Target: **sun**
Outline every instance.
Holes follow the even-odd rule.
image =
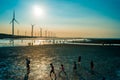
[[[37,5],[36,4],[33,8],[33,12],[36,17],[43,17],[45,14],[43,8]]]

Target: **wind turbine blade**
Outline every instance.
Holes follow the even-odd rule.
[[[15,18],[15,9],[13,12],[13,18]]]
[[[15,19],[15,21],[18,25],[20,23]]]
[[[31,26],[35,26],[35,24],[31,24]]]
[[[9,24],[13,23],[12,22],[11,20]]]
[[[10,20],[10,25],[14,20],[13,18],[11,22]]]

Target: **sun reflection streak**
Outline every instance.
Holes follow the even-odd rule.
[[[48,78],[49,78],[49,63],[51,62],[52,58],[48,58],[47,56],[49,55],[44,54],[46,55],[41,55],[34,53],[34,56],[32,56],[31,69],[30,78],[32,79],[33,76],[35,80],[43,79]],[[35,54],[36,54],[36,55],[35,56]],[[40,58],[40,59],[39,60],[39,58]],[[36,77],[35,78],[35,76],[36,76]]]

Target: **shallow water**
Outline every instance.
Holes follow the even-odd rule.
[[[119,74],[120,66],[120,47],[108,46],[85,46],[67,45],[49,45],[47,46],[41,46],[23,47],[8,47],[0,48],[0,79],[3,80],[24,80],[27,72],[26,67],[26,63],[25,59],[28,58],[30,58],[31,63],[30,64],[30,72],[28,76],[28,80],[51,80],[50,75],[49,77],[50,71],[51,69],[49,64],[52,62],[55,68],[55,72],[57,76],[57,80],[102,80],[103,75],[106,79],[107,80],[119,80],[120,78]],[[82,58],[81,63],[81,65],[78,65],[76,73],[74,72],[73,71],[73,62],[75,61],[77,62],[79,54]],[[61,62],[64,65],[67,76],[65,76],[62,72],[61,76],[59,75]],[[95,73],[93,74],[91,74],[90,69],[90,61],[93,60],[95,65],[95,70],[94,68]]]

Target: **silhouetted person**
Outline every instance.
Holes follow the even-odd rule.
[[[50,77],[51,77],[52,72],[55,76],[55,80],[56,80],[56,74],[55,73],[53,64],[51,62],[50,67],[51,65]]]
[[[81,61],[81,56],[79,56],[78,58],[78,62],[80,65]]]
[[[92,60],[90,63],[91,72],[93,75],[94,71],[94,62]]]
[[[26,62],[27,74],[31,73],[30,72],[30,61],[27,57],[26,60]]]
[[[75,60],[74,63],[73,70],[76,71],[77,70],[77,66]]]
[[[64,67],[62,63],[61,65],[61,71],[60,70],[59,74],[62,72],[64,72],[65,76],[66,74],[66,73],[64,69]]]

